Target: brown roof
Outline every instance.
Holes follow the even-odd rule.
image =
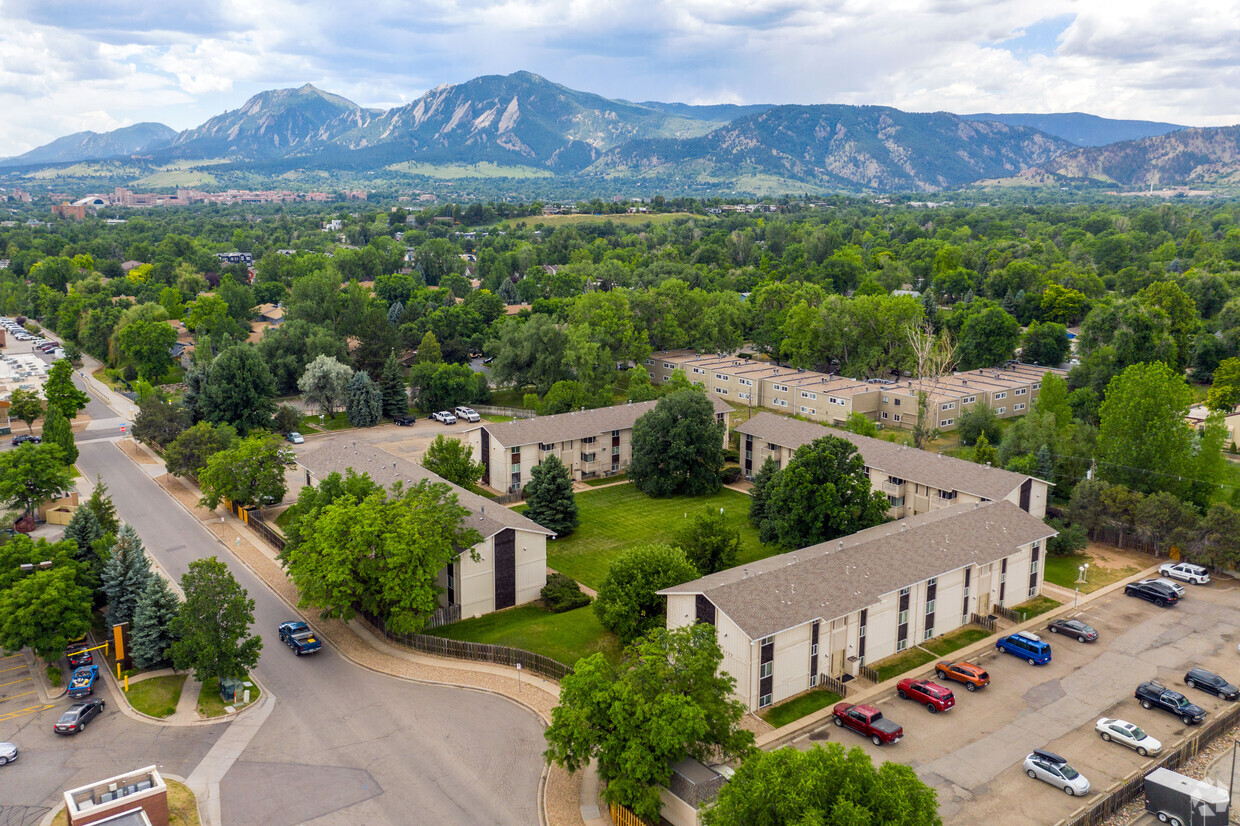
[[[632,427],[637,418],[655,408],[657,401],[647,401],[517,420],[503,423],[485,423],[470,429],[486,429],[492,440],[505,448],[529,444],[562,442],[601,434]],[[714,394],[708,394],[716,413],[730,413],[733,409]]]
[[[753,640],[815,620],[832,620],[874,605],[886,594],[969,565],[990,563],[1015,553],[1018,547],[1056,534],[1045,523],[1008,501],[958,505],[869,528],[849,536],[733,568],[657,592],[661,594],[704,594]]]
[[[426,480],[449,485],[461,505],[471,511],[466,523],[479,531],[484,538],[492,536],[505,528],[530,531],[554,537],[555,533],[510,509],[444,480],[421,465],[370,445],[332,441],[323,446],[298,455],[298,463],[320,480],[333,472],[344,474],[349,467],[359,474],[366,473],[377,484],[387,489],[400,480],[407,486]]]
[[[855,445],[868,466],[893,476],[949,491],[954,490],[993,500],[1003,499],[1024,483],[1028,476],[849,432],[814,423],[763,412],[734,428],[736,432],[795,450],[801,446],[828,435],[846,439]]]

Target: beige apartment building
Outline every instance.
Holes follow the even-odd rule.
[[[978,404],[989,404],[1002,419],[1025,414],[1037,394],[1042,377],[1048,372],[1065,373],[1056,369],[1010,362],[1001,368],[989,368],[951,374],[934,385],[920,380],[869,379],[861,380],[731,356],[704,355],[688,350],[654,352],[645,362],[654,384],[667,383],[676,369],[683,369],[690,381],[734,403],[767,409],[833,425],[844,421],[855,411],[885,426],[912,428],[917,420],[917,394],[922,388],[930,392],[930,406],[941,430],[953,430],[962,411]]]
[[[494,490],[512,493],[518,492],[530,481],[532,469],[549,455],[556,455],[569,470],[573,480],[614,475],[626,470],[632,456],[632,428],[638,417],[656,408],[656,400],[497,423],[484,422],[467,431],[468,443],[485,467],[483,482]],[[714,407],[716,419],[727,427],[732,408],[721,399],[708,393]]]
[[[659,592],[667,597],[667,624],[670,629],[703,621],[714,626],[724,657],[721,667],[737,680],[737,693],[750,710],[763,708],[817,686],[822,674],[837,678],[931,638],[968,624],[974,614],[986,616],[994,605],[1018,604],[1041,593],[1045,541],[1056,533],[1039,518],[1006,500],[953,505],[863,530],[852,535],[709,575]]]
[[[733,429],[740,435],[740,459],[744,476],[752,479],[769,457],[784,468],[799,447],[827,435],[845,439],[854,444],[865,462],[873,489],[885,493],[891,505],[890,515],[897,519],[912,516],[955,505],[1006,500],[1037,517],[1044,519],[1050,483],[1037,478],[856,434],[766,412],[762,412]]]
[[[555,533],[512,510],[448,482],[420,465],[369,445],[327,445],[298,457],[298,464],[305,470],[305,484],[316,484],[333,472],[343,474],[351,467],[357,474],[366,473],[377,484],[387,489],[397,482],[409,486],[424,480],[449,485],[460,504],[470,511],[465,522],[481,534],[482,540],[472,549],[478,556],[463,552],[438,575],[441,614],[448,620],[469,618],[537,600],[546,581],[546,540]]]

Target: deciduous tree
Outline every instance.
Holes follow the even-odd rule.
[[[1066,327],[1060,323],[1034,321],[1027,328],[1022,339],[1022,347],[1021,360],[1026,363],[1048,366],[1056,366],[1064,362],[1071,348],[1071,342],[1067,335]]]
[[[352,375],[352,370],[332,357],[320,354],[307,366],[298,384],[306,403],[320,409],[321,415],[331,416],[343,401]]]
[[[720,473],[723,467],[723,446],[724,424],[716,420],[712,403],[705,394],[696,390],[681,390],[661,398],[654,409],[640,416],[634,423],[632,441],[632,459],[629,466],[629,475],[637,488],[647,495],[657,497],[676,495],[701,495],[717,491],[720,486]]]
[[[38,656],[50,662],[56,662],[69,641],[89,632],[92,601],[89,588],[81,584],[76,566],[71,560],[57,561],[48,569],[40,569],[27,573],[9,587],[0,591],[0,649],[17,652],[28,645]]]
[[[179,607],[170,627],[175,640],[168,649],[176,669],[186,670],[193,669],[195,680],[204,681],[214,678],[241,678],[257,664],[262,648],[262,639],[251,634],[255,603],[237,582],[227,567],[215,557],[191,561],[188,572],[180,578],[185,600]]]
[[[224,498],[240,506],[267,506],[281,502],[287,490],[285,478],[286,460],[282,442],[278,436],[265,432],[248,436],[229,448],[219,451],[207,458],[206,466],[198,475],[199,486],[203,493],[201,504],[214,510]]]
[[[229,424],[213,425],[209,422],[203,421],[183,431],[165,450],[165,464],[169,473],[179,477],[197,477],[200,471],[207,466],[208,460],[217,453],[235,447],[238,440],[236,430]]]
[[[578,512],[569,471],[556,454],[550,454],[531,470],[531,478],[524,491],[527,505],[525,516],[556,533],[561,538],[572,534],[578,526]]]
[[[607,575],[599,589],[594,609],[602,625],[615,633],[625,645],[640,636],[664,624],[665,598],[658,595],[657,591],[699,578],[699,572],[688,560],[682,549],[664,544],[646,544],[630,548],[612,562]]]
[[[60,448],[62,459],[68,466],[76,462],[79,452],[76,446],[69,422],[57,405],[50,405],[45,416],[42,433],[43,443],[55,445]]]
[[[675,544],[683,550],[688,560],[696,569],[703,576],[733,567],[740,547],[740,531],[730,525],[723,509],[711,508],[697,514],[675,534]]]
[[[17,419],[26,423],[30,434],[34,433],[32,427],[34,421],[44,415],[44,407],[43,402],[35,391],[18,388],[13,391],[10,397],[10,403],[9,414],[11,418]]]
[[[1240,358],[1233,358],[1224,359],[1214,371],[1212,383],[1207,398],[1207,406],[1212,410],[1230,414],[1240,403]]]
[[[225,423],[231,424],[242,434],[268,427],[275,409],[275,386],[269,370],[251,345],[244,343],[226,349],[217,356],[209,369],[207,385],[203,400],[203,418],[216,424]]]
[[[28,515],[43,502],[61,495],[72,487],[72,478],[58,446],[49,444],[37,445],[26,443],[14,449],[0,453],[0,501],[21,507]]]
[[[422,465],[443,479],[464,488],[471,489],[482,476],[485,469],[483,465],[472,461],[472,448],[459,439],[447,437],[443,434],[437,434],[430,446],[424,452],[421,461]]]

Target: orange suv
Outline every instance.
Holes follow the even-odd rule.
[[[971,692],[988,685],[990,681],[988,673],[979,666],[965,662],[940,661],[935,667],[936,676],[941,680],[950,679],[963,683],[966,689]]]

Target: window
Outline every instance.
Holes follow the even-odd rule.
[[[588,436],[581,439],[582,444],[593,444],[596,440],[596,436]]]
[[[925,614],[932,614],[935,610],[935,599],[929,599],[926,603]]]
[[[800,406],[800,413],[806,413],[812,415],[816,414],[816,410],[812,408],[808,408],[804,406]]]
[[[894,406],[900,406],[902,401],[898,398],[894,400]]]
[[[889,494],[888,497],[889,505],[894,508],[899,508],[904,506],[904,497],[902,496],[897,497]]]
[[[1027,388],[1023,388],[1015,390],[1017,391],[1013,394],[1017,396],[1024,395],[1027,393]]]
[[[772,635],[761,639],[758,643],[763,646],[774,643],[774,636]]]
[[[834,404],[841,406],[846,406],[845,400],[834,397],[828,397],[829,403]]]
[[[815,673],[810,675],[810,687],[816,687],[818,683],[818,677],[819,675]]]
[[[893,417],[894,422],[900,422],[901,420],[901,415],[899,414],[894,414]]]
[[[672,364],[664,361],[663,366],[665,369],[674,370],[676,366]]]
[[[995,410],[997,415],[1001,415],[1005,413],[1006,409],[1005,407],[999,407]]]
[[[514,461],[519,461],[520,455],[520,447],[513,447],[510,451],[512,457]]]
[[[895,477],[889,475],[887,480],[888,484],[895,485],[902,485],[906,482],[903,478]]]
[[[940,499],[947,500],[953,500],[957,498],[957,491],[953,490],[949,491],[941,490],[940,489],[939,494]]]
[[[954,418],[949,418],[940,421],[940,426],[943,427],[950,426],[954,424]]]
[[[620,435],[620,430],[618,429],[614,429],[611,433],[611,434],[613,438],[621,436]]]
[[[620,446],[616,445],[612,447],[612,455],[614,456],[619,454],[620,452]]]
[[[945,411],[954,409],[955,405],[955,402],[949,402],[941,405],[941,410]]]
[[[727,375],[719,373],[715,373],[715,380],[726,381],[727,379]]]
[[[1023,403],[1018,403],[1014,405],[1014,411],[1019,411],[1024,410],[1026,405]]]
[[[965,397],[961,401],[961,405],[971,404],[976,401],[976,396],[970,396]]]
[[[789,388],[785,385],[777,384],[772,384],[774,391],[786,392]]]
[[[787,407],[789,403],[785,400],[781,399],[772,399],[772,403],[778,406]]]
[[[1037,592],[1036,586],[1028,588],[1028,596],[1031,598],[1036,596],[1036,590]]]
[[[909,615],[909,610],[899,611],[898,620],[898,624],[901,625],[907,624]]]
[[[927,627],[925,631],[923,639],[927,640],[931,639],[934,635],[934,629],[931,627]]]
[[[811,647],[811,657],[815,657],[818,655],[819,645],[815,642]]]
[[[999,392],[994,395],[994,400],[1001,400],[1006,398],[1006,392]]]
[[[745,386],[752,386],[753,384],[752,380],[747,379],[743,378],[739,378],[738,381],[739,384]]]
[[[747,400],[751,398],[751,394],[747,392],[738,392],[738,398],[740,399]]]
[[[544,452],[549,451],[553,451],[555,448],[554,444],[549,444],[540,442],[538,446],[539,450]]]
[[[760,678],[767,678],[773,676],[773,662],[765,662],[760,664]]]
[[[725,388],[721,388],[716,386],[714,389],[714,393],[721,395],[727,395],[729,391]]]
[[[706,372],[704,369],[695,367],[693,369],[692,367],[692,372],[696,374],[705,374]]]
[[[904,651],[907,647],[907,639],[901,639],[897,641],[897,651]]]
[[[762,695],[759,699],[759,707],[764,708],[771,705],[772,699],[772,695],[769,693]]]
[[[580,458],[583,463],[587,463],[594,462],[596,457],[596,452],[591,452],[589,453],[584,453],[580,454]]]
[[[864,624],[859,625],[859,638],[864,638],[866,635],[866,630],[867,626]]]
[[[888,419],[889,417],[888,412],[885,411],[881,413],[881,418],[884,419]]]
[[[655,360],[651,358],[647,358],[645,361],[645,364],[650,366],[654,366],[655,364]]]
[[[817,398],[817,394],[805,391],[800,391],[800,397],[802,398],[816,400]]]
[[[963,595],[966,599],[969,595],[970,591],[970,587],[969,585],[965,585],[963,591]]]
[[[927,587],[932,587],[937,585],[937,577],[931,577],[927,582]]]

